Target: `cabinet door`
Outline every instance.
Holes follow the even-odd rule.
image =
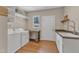
[[[19,33],[15,33],[11,35],[9,35],[8,40],[8,52],[11,52],[9,53],[14,52],[15,52],[21,47],[20,34]]]
[[[62,37],[58,34],[56,32],[56,41],[57,47],[60,53],[61,51],[62,53]]]
[[[28,43],[29,39],[29,33],[27,32],[22,32],[22,46]]]
[[[27,42],[24,43],[28,43],[29,41],[29,32],[26,32],[26,37],[25,41]]]
[[[14,34],[12,34],[8,36],[8,51],[9,53],[14,52],[15,47],[15,43]]]
[[[21,42],[20,33],[16,33],[14,37],[15,44],[14,42],[15,47],[14,50],[17,51],[21,46]]]
[[[79,53],[79,39],[70,39],[64,38],[63,43],[63,52],[66,53]]]
[[[25,45],[26,39],[26,35],[27,37],[26,33],[22,33],[22,46]]]

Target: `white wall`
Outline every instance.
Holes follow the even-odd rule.
[[[29,28],[28,27],[28,21],[22,17],[18,15],[15,11],[16,7],[12,6],[14,7],[9,7],[8,10],[8,15],[10,22],[11,22],[13,23],[9,26],[7,27],[9,28],[13,28],[15,27],[20,28],[18,27],[25,29]],[[13,27],[11,27],[12,24]],[[23,13],[23,12],[22,11],[22,13]],[[27,16],[27,15],[26,14],[26,16]]]
[[[28,20],[25,19],[17,16],[15,18],[15,27],[20,28],[22,28],[26,30],[28,29]]]
[[[56,16],[55,19],[56,23],[55,26],[56,24],[56,29],[62,29],[63,27],[62,23],[61,22],[62,18],[63,19],[64,12],[64,8],[62,6],[61,8],[49,9],[50,10],[37,11],[28,13],[28,16],[32,16],[30,17],[38,15],[41,16],[52,16],[52,15]],[[33,27],[32,22],[32,17],[29,21],[29,29],[32,30],[34,29],[31,27]]]
[[[79,6],[68,6],[64,8],[64,15],[68,15],[70,20],[71,20],[75,21],[76,27],[76,31],[79,31]]]

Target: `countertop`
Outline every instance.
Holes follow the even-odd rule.
[[[11,34],[17,33],[26,32],[30,32],[28,30],[26,31],[8,31],[9,36]]]
[[[79,35],[72,34],[74,33],[73,32],[64,30],[59,30],[58,32],[58,30],[55,32],[64,38],[73,39],[79,39]]]

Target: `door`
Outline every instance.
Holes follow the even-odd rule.
[[[41,40],[46,40],[55,41],[55,16],[43,16],[41,19]]]

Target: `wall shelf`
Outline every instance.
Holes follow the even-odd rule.
[[[68,21],[70,20],[62,20],[61,22],[63,23]]]

